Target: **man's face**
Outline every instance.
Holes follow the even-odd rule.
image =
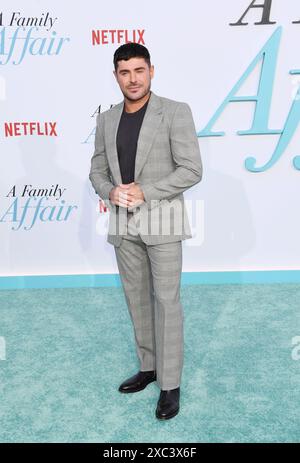
[[[132,58],[126,61],[124,60],[118,61],[117,71],[113,71],[117,81],[123,94],[128,100],[132,101],[136,101],[142,98],[147,95],[150,90],[151,84],[151,80],[154,74],[154,69],[153,64],[150,68],[144,58]]]

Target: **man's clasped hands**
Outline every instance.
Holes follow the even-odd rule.
[[[126,208],[131,207],[135,207],[143,203],[145,199],[143,192],[139,185],[134,182],[130,182],[132,183],[126,184],[122,183],[116,186],[110,191],[109,196],[110,201],[114,204]]]

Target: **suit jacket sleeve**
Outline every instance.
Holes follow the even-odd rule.
[[[139,183],[149,208],[151,208],[151,199],[154,203],[162,199],[171,199],[201,181],[202,175],[202,164],[200,150],[194,122],[191,110],[188,104],[184,103],[179,103],[176,108],[170,128],[170,141],[172,154],[176,167],[174,171],[166,177],[158,181],[151,184],[147,184]]]
[[[95,191],[104,201],[109,199],[109,193],[114,186],[111,181],[110,172],[105,149],[104,136],[104,117],[100,112],[97,117],[96,129],[95,138],[95,146],[94,153],[91,159],[91,166],[90,171],[89,178],[93,186]]]

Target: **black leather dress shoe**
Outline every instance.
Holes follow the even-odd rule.
[[[177,415],[179,411],[180,388],[179,386],[178,388],[170,390],[161,390],[160,396],[158,402],[156,412],[156,418],[163,420],[169,419]]]
[[[119,388],[119,391],[125,393],[129,393],[136,392],[142,390],[150,383],[156,380],[156,371],[139,371],[137,374],[131,377],[122,383]]]

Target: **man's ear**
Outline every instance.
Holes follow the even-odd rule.
[[[117,81],[117,74],[115,70],[113,70],[113,73]]]
[[[154,76],[154,65],[151,65],[150,70],[150,75],[152,79]]]

